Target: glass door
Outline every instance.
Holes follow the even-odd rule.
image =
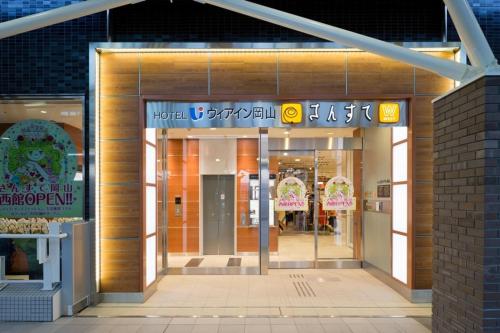
[[[270,268],[360,267],[351,259],[359,258],[361,210],[361,163],[362,153],[361,146],[355,139],[353,134],[355,129],[330,130],[314,129],[293,129],[270,129],[269,160],[270,182],[270,198],[274,208],[272,212],[274,224],[270,226]]]
[[[282,151],[276,150],[269,153],[270,169],[270,190],[272,202],[274,209],[272,213],[274,222],[270,227],[270,251],[271,267],[314,267],[315,253],[314,212],[314,151],[308,150],[288,150]]]
[[[318,184],[317,182],[319,196],[318,207],[318,259],[353,259],[353,234],[354,212],[356,208],[355,186],[358,186],[359,179],[354,179],[353,164],[353,151],[347,150],[321,150],[317,152],[318,166],[317,170],[318,176]]]

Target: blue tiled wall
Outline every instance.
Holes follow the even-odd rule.
[[[497,58],[500,59],[500,0],[468,0],[474,12]],[[448,23],[449,31],[449,40],[458,41],[458,36],[454,28],[451,18],[450,18]]]
[[[209,5],[204,5],[191,1],[174,0],[173,4],[164,0],[150,0],[133,6],[126,6],[112,11],[111,26],[114,39],[120,41],[184,41],[195,40],[216,42],[223,41],[258,42],[270,41],[274,42],[319,41],[320,39]],[[400,1],[394,0],[361,0],[339,1],[313,0],[305,2],[304,0],[251,0],[257,3],[353,31],[389,41],[441,41],[444,22],[444,4],[438,0]]]
[[[63,23],[46,28],[8,38],[0,41],[0,94],[82,94],[86,91],[88,72],[88,43],[92,41],[106,41],[106,13],[100,13],[94,15]],[[0,0],[0,21],[5,21],[80,1],[56,0]]]
[[[100,13],[6,39],[0,41],[0,94],[86,94],[88,82],[88,42],[107,41],[107,24],[106,13]],[[110,34],[113,41],[195,41],[210,42],[229,41],[282,42],[317,41],[318,39],[207,5],[185,0],[174,0],[173,4],[167,0],[149,0],[110,11]],[[368,0],[332,1],[309,0],[305,6],[303,0],[253,0],[259,3],[389,41],[441,41],[444,23],[443,4],[438,0],[403,1],[397,0]],[[500,57],[500,0],[469,0],[496,54]],[[0,0],[0,22],[80,1],[76,0]],[[456,33],[449,22],[449,40],[457,40]]]

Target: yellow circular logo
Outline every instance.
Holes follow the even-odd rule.
[[[287,123],[291,124],[296,123],[300,123],[302,120],[302,105],[300,104],[295,103],[291,104],[283,104],[282,107],[281,117],[282,123]]]

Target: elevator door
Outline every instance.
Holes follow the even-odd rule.
[[[234,176],[230,175],[203,175],[203,253],[206,255],[234,255]]]

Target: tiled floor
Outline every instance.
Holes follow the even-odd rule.
[[[269,275],[213,275],[209,276],[185,275],[166,276],[159,282],[158,289],[144,304],[120,303],[102,303],[97,306],[85,309],[81,314],[91,316],[264,316],[416,316],[431,317],[431,304],[412,304],[389,287],[361,269],[303,270],[270,270]]]
[[[63,318],[53,323],[0,323],[0,332],[17,333],[82,333],[86,332],[99,333],[109,332],[126,333],[138,332],[151,333],[301,333],[333,333],[337,332],[354,333],[378,333],[404,332],[413,333],[426,333],[431,331],[426,327],[430,322],[424,322],[425,326],[413,318],[317,318],[297,317],[293,318],[287,317],[248,317],[196,318],[182,317],[170,318],[166,317],[155,318]]]
[[[274,256],[271,256],[271,260],[281,261],[300,260],[314,260],[314,234],[296,234],[294,235],[287,235],[279,236],[278,241],[278,255]],[[353,254],[353,250],[344,243],[342,235],[335,235],[331,234],[327,235],[320,234],[318,237],[318,258],[352,258]]]
[[[430,332],[431,304],[412,304],[394,291],[361,269],[351,270],[271,270],[269,275],[259,276],[240,275],[226,276],[207,276],[179,275],[167,276],[160,281],[157,292],[144,304],[120,304],[102,303],[95,307],[87,308],[74,318],[63,318],[53,323],[0,323],[0,332],[25,333],[57,333],[110,332],[127,333],[131,332],[172,333],[310,333],[359,332],[363,333],[378,332],[388,333],[393,332]]]
[[[314,235],[310,234],[289,234],[278,237],[278,253],[271,255],[270,260],[275,262],[282,261],[310,261],[314,260]],[[168,263],[169,267],[185,267],[188,262],[193,258],[204,258],[198,267],[226,267],[229,258],[234,257],[242,257],[241,266],[248,267],[257,266],[259,258],[257,254],[246,255],[242,256],[224,255],[186,256],[182,255],[170,254],[168,258]],[[329,258],[327,259],[338,258],[344,259],[353,257],[353,250],[342,242],[341,236],[332,234],[328,235],[319,235],[318,250],[319,259]]]

